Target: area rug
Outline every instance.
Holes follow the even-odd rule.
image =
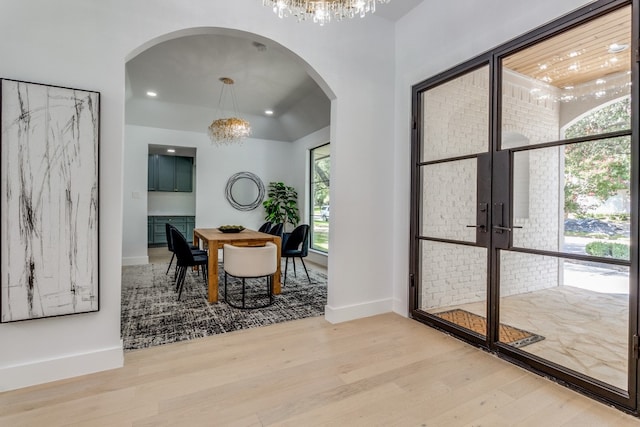
[[[447,311],[438,313],[434,313],[434,315],[455,324],[483,335],[486,335],[487,326],[485,317],[477,315],[461,309],[454,309]],[[504,324],[499,324],[499,341],[514,347],[519,348],[545,339],[544,337],[533,333]]]
[[[327,299],[327,279],[325,274],[309,268],[311,285],[301,268],[296,278],[290,270],[285,284],[280,295],[276,295],[274,304],[263,309],[243,310],[234,308],[223,302],[224,274],[220,265],[219,290],[219,303],[209,304],[207,300],[207,288],[202,277],[192,271],[188,272],[181,298],[178,302],[173,279],[173,270],[166,276],[167,263],[122,267],[122,294],[121,333],[125,350],[139,349],[164,344],[209,336],[244,329],[304,318],[323,315]],[[266,287],[264,280],[250,285],[248,289],[258,289],[264,294]],[[238,290],[239,280],[229,280],[229,293]],[[255,297],[252,293],[248,293],[247,298]]]

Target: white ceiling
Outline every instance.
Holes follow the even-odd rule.
[[[234,88],[240,115],[252,124],[252,137],[288,141],[294,141],[330,124],[330,100],[309,75],[300,59],[283,47],[269,40],[251,37],[245,33],[228,30],[221,34],[190,35],[160,43],[141,53],[127,63],[127,98],[126,121],[130,124],[190,131],[204,132],[213,118],[218,115],[218,102],[222,86],[219,77],[229,77],[235,80]],[[375,15],[394,22],[424,0],[393,0],[388,4],[378,5]],[[232,112],[231,98],[227,97],[223,106],[227,113]],[[146,96],[147,91],[158,92],[156,99]],[[268,118],[263,112],[268,109],[274,110],[274,115]],[[349,25],[347,21],[328,25]]]

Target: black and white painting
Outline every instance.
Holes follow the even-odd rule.
[[[0,234],[0,265],[1,281],[0,304],[0,322],[9,322],[95,311],[99,310],[98,261],[98,161],[99,139],[99,93],[0,78],[1,159]]]

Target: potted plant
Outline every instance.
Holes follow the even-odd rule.
[[[294,227],[298,225],[299,221],[299,216],[297,204],[297,192],[293,187],[287,186],[281,182],[270,182],[268,188],[268,199],[263,202],[265,210],[265,220],[269,221],[275,224],[281,223],[285,224],[290,224]]]

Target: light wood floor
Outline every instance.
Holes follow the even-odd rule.
[[[327,323],[322,317],[305,319],[126,353],[124,368],[0,394],[0,426],[271,426],[275,425],[402,426],[639,426],[639,420],[567,389],[412,320],[393,314],[387,314],[334,325]]]

